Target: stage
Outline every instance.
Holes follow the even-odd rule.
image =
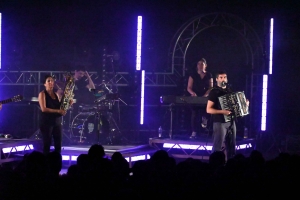
[[[128,162],[130,167],[132,167],[133,163],[136,161],[141,160],[145,160],[150,159],[151,155],[156,151],[156,149],[147,144],[145,145],[103,145],[105,152],[106,157],[110,158],[115,152],[120,152],[123,156]],[[73,164],[76,164],[77,157],[81,154],[87,154],[90,147],[91,146],[83,145],[79,145],[75,146],[63,146],[61,154],[62,154],[62,158],[64,163],[64,166],[69,166]]]
[[[0,157],[0,164],[17,161],[21,161],[26,153],[30,153],[31,152],[35,149],[40,149],[42,143],[40,140],[24,139],[16,139],[4,138],[0,138],[0,148],[1,152]]]
[[[115,152],[120,152],[129,163],[130,167],[132,167],[135,161],[150,159],[153,154],[158,150],[166,150],[170,155],[176,159],[180,159],[193,158],[207,161],[212,151],[212,140],[211,136],[204,135],[192,140],[190,139],[174,137],[174,139],[166,138],[149,138],[149,144],[121,145],[103,145],[106,157],[110,158]],[[7,162],[20,161],[26,153],[30,153],[34,150],[41,151],[42,143],[41,139],[18,139],[0,138],[0,148],[1,150],[0,165]],[[66,145],[62,147],[62,157],[64,168],[76,163],[77,157],[81,154],[87,154],[91,145]],[[248,138],[246,139],[237,139],[236,149],[238,153],[244,154],[246,156],[255,148],[256,142],[254,139]]]
[[[172,137],[175,139],[165,138],[149,138],[149,145],[153,147],[158,150],[162,149],[168,151],[169,155],[175,158],[184,158],[182,159],[191,158],[203,160],[208,160],[209,156],[212,152],[212,147],[213,145],[212,140],[212,136],[203,134],[199,136],[195,139],[186,139],[186,137],[182,137],[176,136]],[[242,138],[237,138],[236,143],[236,149],[238,153],[244,154],[246,156],[256,147],[256,143],[255,139],[249,138],[246,139]]]

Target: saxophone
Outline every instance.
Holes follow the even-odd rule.
[[[68,110],[71,106],[70,104],[70,100],[72,100],[74,96],[73,91],[75,86],[75,82],[74,77],[70,74],[66,74],[68,75],[65,75],[66,84],[64,89],[63,94],[61,101],[60,109],[64,110]]]

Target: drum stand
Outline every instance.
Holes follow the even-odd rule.
[[[64,120],[65,118],[65,116],[62,116],[62,130],[63,136],[64,136],[69,140],[67,141],[71,142],[71,136],[72,138],[71,134],[71,130],[70,132],[71,127],[71,123],[72,119],[71,121],[73,108],[72,106],[69,110],[69,117],[67,125],[67,132],[70,134],[65,133],[64,126],[66,123]]]
[[[117,124],[117,123],[114,118],[113,115],[112,111],[109,111],[108,114],[109,119],[108,117],[109,124],[113,125],[111,129],[109,130],[114,132],[118,134],[116,135],[114,135],[110,134],[110,138],[112,141],[112,137],[114,139],[120,140],[119,142],[123,141],[124,142],[127,144],[129,143],[128,139],[125,137],[124,137]],[[118,100],[113,100],[114,103],[111,104],[114,105],[115,101],[117,101],[118,105],[118,120],[120,123],[120,111],[119,104],[120,100],[123,104],[127,105],[126,102],[125,102],[120,98],[118,98]]]
[[[116,141],[114,140],[119,139],[125,139],[122,135],[120,130],[118,126],[116,121],[113,116],[113,112],[110,110],[106,110],[104,111],[100,111],[96,112],[96,116],[95,118],[96,122],[95,123],[97,126],[97,140],[98,144],[101,144],[101,135],[105,137],[105,138],[104,142],[108,145],[112,145],[115,144]]]
[[[119,128],[114,118],[113,119],[113,114],[111,108],[107,111],[105,111],[105,116],[107,116],[107,121],[109,125],[108,136],[107,138],[108,144],[113,144],[115,139],[119,139],[121,140],[123,139],[127,141],[127,139],[123,137]],[[119,59],[115,53],[114,56],[110,56],[111,60],[111,64],[113,75],[113,79],[109,82],[111,82],[111,87],[110,89],[103,80],[103,83],[100,85],[103,85],[107,91],[111,94],[118,93],[118,90],[116,82],[116,73],[114,63],[114,59],[117,60]],[[104,115],[104,113],[98,113],[97,111],[96,122],[97,126],[97,130],[98,144],[100,141],[100,136],[101,128],[103,131],[103,127],[101,127],[101,123],[103,126],[103,121],[101,118],[101,114]],[[116,99],[118,100],[110,100],[111,107],[112,106],[113,106],[115,101],[120,101],[126,105],[128,105],[120,98]],[[117,133],[117,135],[113,135],[112,132]],[[120,120],[120,113],[119,115],[119,122]],[[119,109],[118,112],[120,112]]]
[[[74,118],[72,122],[70,122],[69,127],[70,138],[73,140],[71,141],[77,143],[81,144],[85,141],[83,140],[87,138],[85,137],[84,136],[84,124],[86,121],[88,116],[83,115],[86,117],[82,119],[81,117],[80,122],[81,123],[74,125],[75,121],[77,118],[79,116],[84,113],[80,113],[78,114],[74,117]],[[73,129],[77,129],[78,130],[79,136],[76,135],[76,136],[73,134]],[[79,137],[79,141],[76,140],[76,141],[72,138],[76,138],[77,137]],[[90,113],[86,113],[84,114],[88,114]]]
[[[117,132],[118,135],[122,135],[121,134],[120,130],[115,120],[112,115],[114,114],[111,112],[106,113],[108,114],[108,121],[110,125],[110,132],[108,138],[111,144],[113,144],[113,139],[114,135],[113,137],[112,132]]]
[[[101,144],[101,140],[100,136],[103,135],[105,137],[105,141],[104,142],[108,144],[112,144],[112,140],[110,136],[110,134],[109,121],[106,119],[105,112],[101,111],[95,113],[95,124],[97,125],[96,128],[97,140],[97,144]]]

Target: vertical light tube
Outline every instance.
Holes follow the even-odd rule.
[[[144,91],[145,75],[145,70],[142,70],[141,77],[141,100],[140,115],[140,124],[142,125],[144,122]]]
[[[2,50],[1,52],[2,46],[2,13],[0,13],[0,69],[2,69],[2,58],[1,60],[2,56]]]
[[[272,74],[272,70],[273,58],[273,27],[274,21],[272,17],[270,20],[270,31],[269,40],[270,38],[269,45],[270,43],[269,48],[269,74]]]
[[[136,70],[141,70],[141,54],[142,38],[142,16],[138,16],[137,27],[137,41],[136,58]]]
[[[262,105],[261,122],[261,131],[266,131],[266,127],[267,111],[267,95],[268,79],[268,75],[263,75],[263,80],[262,97]]]

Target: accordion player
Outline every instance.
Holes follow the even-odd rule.
[[[224,115],[225,121],[226,122],[227,122],[231,121],[231,117],[242,117],[249,114],[249,108],[247,104],[246,99],[244,92],[233,92],[235,93],[231,93],[218,97],[222,110],[229,110],[233,113],[230,115]]]

